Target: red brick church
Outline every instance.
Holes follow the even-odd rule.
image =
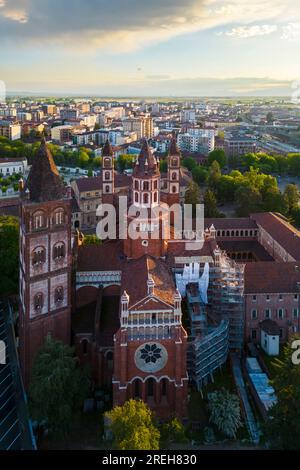
[[[254,214],[247,218],[235,219],[206,219],[202,247],[190,250],[184,240],[150,237],[154,226],[161,233],[165,218],[162,211],[150,222],[128,215],[126,222],[135,224],[140,237],[108,240],[99,245],[83,245],[81,234],[71,231],[72,189],[63,185],[46,142],[42,141],[22,193],[20,208],[20,355],[24,379],[27,386],[33,361],[47,334],[73,345],[81,363],[90,365],[96,386],[112,385],[114,406],[132,397],[140,397],[163,418],[175,414],[183,418],[187,416],[187,389],[188,385],[187,334],[182,324],[182,299],[175,283],[176,276],[190,274],[210,272],[204,316],[197,303],[191,303],[191,317],[195,318],[194,330],[216,327],[216,335],[223,331],[230,348],[241,350],[244,342],[261,340],[261,325],[265,319],[274,323],[280,332],[280,341],[285,341],[292,332],[299,332],[300,274],[298,263],[300,256],[300,233],[278,214]],[[135,164],[127,193],[129,205],[149,211],[166,203],[170,205],[180,201],[180,156],[175,139],[171,143],[168,158],[167,190],[161,191],[161,177],[158,162],[145,141]],[[112,204],[118,209],[120,195],[115,192],[114,156],[110,144],[106,142],[102,154],[102,202]],[[212,324],[204,326],[209,316]]]

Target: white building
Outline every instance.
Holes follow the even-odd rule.
[[[26,158],[22,159],[6,158],[0,158],[0,173],[1,177],[4,176],[10,176],[14,174],[20,174],[24,175],[27,171],[27,160]]]
[[[197,133],[186,133],[178,134],[177,140],[178,146],[181,151],[194,152],[198,152],[202,153],[207,154],[213,150],[215,145],[215,140],[214,131],[206,129],[197,129]]]
[[[0,121],[0,136],[2,136],[6,137],[11,140],[17,140],[21,138],[21,130],[22,128],[20,124],[12,123],[8,121]]]

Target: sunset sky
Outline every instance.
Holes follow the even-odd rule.
[[[292,81],[300,79],[300,0],[233,0],[229,1],[207,0],[0,0],[0,80],[4,81],[9,91],[77,93],[120,96],[139,95],[193,96],[198,95],[290,95]]]

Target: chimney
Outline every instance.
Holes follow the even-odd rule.
[[[155,284],[153,279],[151,275],[150,274],[147,281],[148,295],[154,295],[154,290]]]

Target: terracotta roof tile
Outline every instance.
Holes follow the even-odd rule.
[[[246,263],[245,270],[245,294],[266,293],[300,293],[300,264],[295,262],[260,262]]]

